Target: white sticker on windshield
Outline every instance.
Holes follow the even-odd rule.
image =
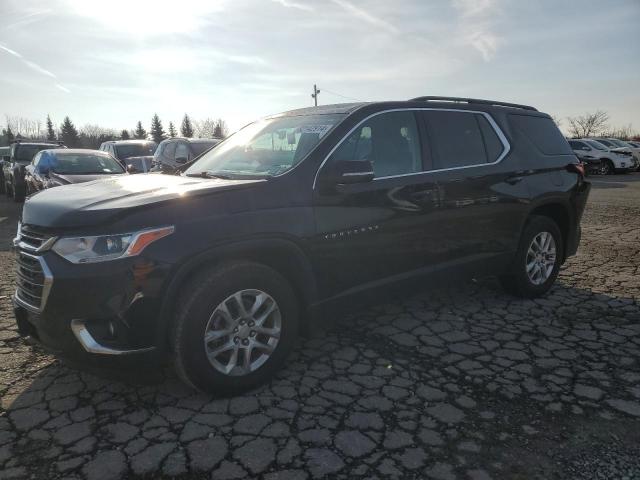
[[[300,128],[301,133],[305,133],[318,134],[321,139],[330,129],[332,125],[307,125]]]

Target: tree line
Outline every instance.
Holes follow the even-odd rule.
[[[610,118],[607,112],[600,110],[587,113],[583,115],[572,117],[567,117],[568,126],[566,130],[570,138],[606,137],[615,138],[622,140],[629,140],[640,141],[640,132],[634,130],[631,124],[621,127],[614,127],[609,124]],[[559,128],[564,124],[559,117],[552,115],[554,121]]]
[[[68,147],[97,149],[103,142],[112,140],[149,139],[158,143],[167,138],[172,138],[178,136],[178,130],[172,121],[169,121],[166,132],[159,115],[153,114],[148,132],[140,120],[132,130],[123,129],[120,132],[94,124],[86,124],[78,129],[69,117],[65,116],[62,123],[57,128],[48,114],[44,126],[40,120],[34,120],[18,117],[6,116],[6,124],[2,129],[2,134],[0,138],[0,145],[6,145],[15,140],[50,141],[61,141]],[[222,118],[215,119],[208,118],[200,121],[192,119],[185,113],[179,128],[179,136],[193,138],[224,138],[229,134],[226,122]]]

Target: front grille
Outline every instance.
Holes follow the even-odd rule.
[[[28,225],[22,225],[19,230],[17,239],[21,244],[21,248],[31,251],[36,251],[51,238],[51,236],[36,228]]]
[[[15,243],[16,247],[16,291],[15,298],[17,302],[29,309],[41,312],[44,308],[53,279],[51,274],[42,256],[36,254],[49,247],[56,239],[35,228],[28,226],[20,226],[18,232]]]

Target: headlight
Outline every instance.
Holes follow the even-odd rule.
[[[99,262],[134,256],[142,252],[145,247],[153,242],[174,233],[174,226],[159,228],[131,233],[111,235],[59,238],[51,249],[62,257],[75,264]]]

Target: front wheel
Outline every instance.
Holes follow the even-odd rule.
[[[179,301],[172,337],[175,367],[178,374],[186,383],[202,391],[224,395],[231,395],[245,391],[270,380],[284,362],[295,343],[298,331],[299,315],[298,301],[289,283],[276,271],[264,265],[246,262],[237,262],[209,269],[186,287]]]
[[[613,173],[615,168],[613,164],[610,160],[606,159],[602,159],[600,167],[600,174],[603,175],[609,175]]]
[[[551,218],[543,216],[532,216],[527,223],[522,234],[519,246],[510,272],[500,278],[503,287],[508,293],[525,298],[534,298],[542,295],[550,289],[557,278],[564,251],[563,239],[558,226]]]

